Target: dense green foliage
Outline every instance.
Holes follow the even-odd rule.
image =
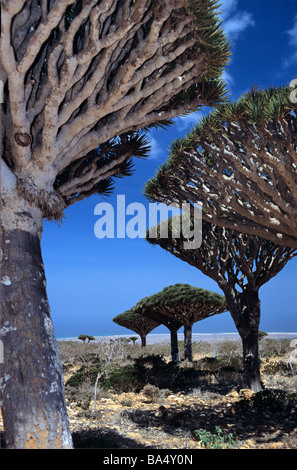
[[[138,333],[138,334],[142,333],[147,334],[149,333],[160,324],[149,318],[143,316],[136,311],[132,309],[119,314],[115,317],[113,319],[114,322],[119,325],[130,329]]]
[[[283,87],[274,87],[262,90],[254,89],[246,93],[236,101],[232,102],[226,102],[216,106],[214,110],[204,117],[187,133],[185,137],[177,139],[171,143],[167,161],[158,169],[155,175],[146,184],[144,190],[145,196],[151,201],[156,201],[152,196],[156,187],[162,193],[162,185],[165,188],[167,184],[166,180],[171,176],[173,172],[178,172],[178,165],[187,163],[187,152],[195,151],[198,147],[201,153],[205,155],[209,153],[209,158],[208,162],[210,167],[216,164],[210,148],[210,151],[200,146],[206,138],[209,144],[211,143],[214,135],[226,134],[230,139],[235,138],[232,129],[237,122],[245,126],[261,125],[270,121],[277,121],[283,119],[288,115],[297,112],[297,105],[290,100],[290,88],[286,86]],[[238,148],[240,148],[240,142],[238,139]]]
[[[191,286],[187,284],[182,284],[178,283],[164,288],[163,290],[153,295],[144,298],[136,304],[135,308],[156,307],[177,307],[184,306],[185,308],[189,307],[193,307],[202,309],[207,306],[214,307],[226,307],[225,297],[215,292]]]
[[[214,79],[220,77],[223,71],[223,68],[229,60],[231,53],[231,43],[226,38],[226,36],[222,27],[222,22],[218,16],[218,8],[221,4],[216,0],[211,0],[207,2],[202,2],[199,0],[188,0],[188,8],[193,12],[195,25],[201,36],[201,40],[199,44],[199,50],[206,53],[210,66],[208,73],[208,77]]]
[[[92,385],[94,385],[98,374],[102,371],[102,367],[93,365],[91,366],[86,366],[84,365],[70,377],[67,381],[65,385],[67,386],[74,387],[78,387],[86,381]]]
[[[203,319],[216,314],[222,313],[227,310],[225,297],[217,293],[185,284],[178,283],[164,288],[163,290],[152,295],[139,300],[133,309],[142,315],[147,316],[153,315],[156,319],[160,318],[160,323],[165,324],[165,319],[175,322],[179,327],[188,323],[192,324]]]

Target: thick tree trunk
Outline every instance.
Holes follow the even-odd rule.
[[[142,348],[146,347],[146,335],[141,335],[141,346]]]
[[[231,297],[227,295],[226,296],[230,312],[242,341],[243,353],[243,374],[244,386],[251,389],[255,392],[258,392],[262,390],[260,370],[260,363],[258,347],[259,337],[258,335],[260,319],[260,302],[258,294],[258,290],[247,289],[241,293],[237,293]]]
[[[261,380],[260,375],[260,363],[258,349],[258,331],[251,331],[246,335],[242,335],[243,355],[243,372],[244,382],[246,387],[251,389],[255,392],[258,392],[262,390]]]
[[[184,359],[189,361],[192,362],[192,325],[190,324],[188,324],[184,326]]]
[[[178,329],[174,328],[172,328],[170,329],[171,347],[171,358],[172,362],[178,363],[179,361],[179,356],[178,341],[178,337],[177,333]]]
[[[46,283],[40,245],[40,240],[42,229],[42,219],[40,211],[19,200],[17,194],[2,200],[1,227],[1,309],[0,328],[4,349],[4,363],[2,367],[3,374],[1,378],[0,387],[6,446],[8,448],[72,448],[72,442],[65,402],[62,366],[58,347],[55,339],[46,292]]]

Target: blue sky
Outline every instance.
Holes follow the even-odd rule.
[[[94,214],[95,206],[103,201],[98,195],[67,208],[63,225],[45,222],[42,243],[49,297],[54,325],[57,338],[76,336],[80,334],[89,334],[97,336],[129,334],[130,331],[113,323],[113,317],[132,307],[139,299],[157,292],[170,284],[185,283],[222,293],[216,283],[204,275],[197,269],[179,260],[159,247],[152,247],[143,238],[97,239],[94,233],[94,226],[99,217]],[[232,41],[232,59],[224,74],[234,100],[254,85],[261,87],[280,86],[288,83],[297,76],[297,0],[223,0],[221,9],[226,34]],[[135,171],[133,176],[118,180],[113,195],[103,200],[112,204],[116,213],[117,195],[125,195],[126,205],[136,202],[148,205],[142,195],[144,184],[167,158],[168,146],[173,139],[183,136],[199,119],[203,111],[183,118],[176,118],[174,127],[167,131],[159,130],[150,133],[151,151],[148,160],[135,160]],[[297,305],[296,284],[297,258],[288,263],[281,273],[260,289],[262,313],[260,329],[269,332],[297,332]],[[237,332],[233,322],[228,312],[195,324],[192,332],[203,333]],[[168,333],[167,329],[161,326],[152,333]],[[126,221],[132,218],[127,216]]]

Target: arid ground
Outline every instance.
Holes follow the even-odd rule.
[[[58,341],[64,369],[66,400],[75,448],[124,449],[297,449],[297,376],[288,363],[290,352],[290,339],[262,338],[260,344],[261,368],[263,391],[256,394],[244,388],[242,380],[241,349],[240,341],[226,339],[219,341],[200,341],[193,344],[193,363],[183,361],[183,342],[179,343],[181,361],[174,365],[170,359],[170,344],[165,342],[149,344],[144,349],[128,340],[115,338],[85,343],[78,341]],[[0,430],[3,438],[3,425],[0,414]]]
[[[86,343],[63,341],[59,342],[64,369],[67,404],[75,448],[137,449],[194,449],[209,448],[258,449],[297,449],[297,376],[288,363],[290,352],[290,339],[263,338],[260,342],[260,350],[263,391],[256,394],[243,388],[240,341],[225,340],[217,342],[200,341],[193,344],[193,363],[183,361],[183,343],[179,342],[181,362],[174,365],[170,360],[170,343],[150,344],[145,348],[122,339]],[[96,406],[94,400],[96,394]]]

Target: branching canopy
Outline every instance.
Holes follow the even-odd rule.
[[[225,312],[227,310],[225,298],[220,294],[199,288],[193,287],[187,284],[176,284],[166,287],[161,291],[138,301],[134,308],[138,312],[143,315],[154,315],[162,320],[166,317],[180,326],[194,323],[214,315]]]
[[[226,228],[216,226],[204,220],[202,225],[203,233],[201,248],[195,249],[188,249],[184,247],[185,238],[182,233],[182,226],[179,215],[167,221],[169,229],[167,239],[159,236],[161,228],[159,223],[155,238],[151,237],[147,231],[147,241],[153,245],[158,245],[182,260],[197,268],[204,274],[216,281],[226,296],[229,311],[231,306],[228,300],[237,298],[238,313],[244,320],[244,315],[248,315],[252,312],[247,312],[241,303],[241,296],[254,296],[262,286],[279,273],[291,258],[297,255],[297,251],[292,248],[288,248],[276,245],[271,241],[247,234],[242,234]],[[233,315],[237,313],[232,311]]]
[[[262,90],[253,89],[236,102],[221,105],[212,113],[206,117],[183,138],[172,143],[168,160],[146,185],[145,194],[151,200],[170,204],[174,202],[203,203],[203,218],[212,224],[267,239],[279,245],[297,248],[297,120],[296,115],[297,105],[290,101],[290,89],[285,87]]]
[[[140,129],[146,130],[155,125],[167,126],[175,116],[197,109],[202,105],[213,105],[221,101],[226,92],[220,77],[230,55],[230,46],[223,33],[216,12],[217,2],[212,0],[1,0],[1,78],[4,84],[3,129],[3,160],[16,177],[19,194],[42,211],[46,218],[60,218],[65,207],[92,194],[110,191],[113,177],[128,174],[131,170],[131,157],[145,157],[148,150],[143,135],[135,132]]]
[[[113,318],[114,322],[119,325],[127,328],[134,331],[142,337],[147,335],[154,329],[160,325],[160,322],[155,321],[149,317],[145,317],[132,310],[128,310],[120,314]]]

